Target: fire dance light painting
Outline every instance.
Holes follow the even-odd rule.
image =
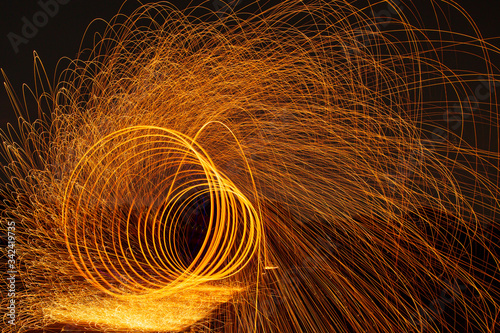
[[[497,92],[500,78],[496,64],[500,51],[491,40],[483,37],[469,14],[455,1],[375,1],[362,6],[346,0],[284,1],[252,13],[248,8],[261,2],[210,1],[180,9],[167,2],[145,3],[128,15],[117,14],[102,31],[91,36],[93,43],[54,76],[35,52],[35,83],[18,95],[4,73],[6,88],[19,121],[2,130],[3,177],[2,192],[2,332],[491,332],[498,332],[499,312],[499,120]],[[447,10],[463,18],[473,33],[457,32],[446,18]],[[421,24],[419,9],[424,5],[432,7],[431,23]]]

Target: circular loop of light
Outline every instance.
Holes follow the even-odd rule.
[[[152,126],[133,126],[112,133],[104,137],[91,147],[77,164],[67,184],[63,206],[63,222],[66,244],[72,259],[81,274],[99,290],[117,297],[142,296],[164,296],[203,282],[224,279],[237,273],[248,263],[256,252],[261,235],[259,215],[250,200],[218,169],[202,147],[192,139],[176,131]],[[190,261],[186,263],[186,244],[185,233],[196,206],[196,202],[209,196],[210,214],[203,242],[200,248]]]

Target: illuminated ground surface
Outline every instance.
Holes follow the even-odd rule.
[[[75,295],[59,298],[57,304],[47,308],[47,317],[58,322],[75,323],[82,327],[92,327],[98,330],[109,331],[181,331],[207,316],[218,304],[229,301],[241,288],[224,286],[204,286],[196,287],[186,292],[177,294],[173,296],[155,300],[120,300],[112,298],[97,297],[89,295]]]

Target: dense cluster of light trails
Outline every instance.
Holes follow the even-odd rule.
[[[492,332],[498,329],[499,266],[497,229],[499,225],[499,117],[496,91],[500,78],[492,60],[500,51],[481,36],[474,23],[455,1],[426,1],[434,6],[438,28],[416,27],[417,9],[408,4],[403,10],[390,1],[374,2],[360,9],[345,1],[284,1],[257,14],[246,14],[243,4],[237,13],[197,18],[192,14],[203,6],[180,11],[166,2],[141,6],[131,16],[118,15],[108,23],[106,31],[94,36],[94,45],[68,64],[55,80],[49,80],[39,58],[35,56],[35,86],[19,99],[6,84],[19,118],[19,128],[2,131],[2,155],[8,162],[2,170],[9,181],[3,185],[2,230],[11,219],[16,221],[18,255],[17,268],[22,283],[16,293],[16,328],[3,321],[2,333],[77,325],[84,331],[157,332]],[[475,35],[454,32],[437,18],[444,3],[467,19]],[[448,57],[472,58],[483,70],[454,68]],[[384,5],[394,14],[382,29],[373,8]],[[31,98],[37,101],[39,117],[30,121],[24,101]],[[489,142],[481,147],[479,137]]]
[[[137,295],[150,298],[170,295],[207,281],[220,280],[235,274],[250,261],[257,251],[261,229],[258,212],[253,208],[252,204],[229,180],[219,173],[210,159],[195,142],[179,133],[152,126],[134,126],[112,133],[96,143],[80,160],[70,177],[64,197],[62,220],[67,248],[79,272],[99,290],[115,297]],[[186,251],[186,222],[188,210],[198,198],[208,193],[210,200],[210,217],[203,243],[192,259]],[[113,285],[109,278],[119,283],[119,287]],[[129,203],[124,211],[124,202]],[[140,216],[133,216],[138,211]]]

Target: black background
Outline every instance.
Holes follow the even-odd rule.
[[[58,12],[54,17],[49,17],[48,23],[39,29],[35,36],[29,39],[26,44],[20,44],[17,54],[8,38],[8,33],[14,33],[22,37],[23,16],[33,23],[33,16],[42,9],[36,0],[1,0],[0,5],[0,67],[5,71],[17,94],[21,93],[21,87],[23,83],[33,86],[33,50],[38,53],[49,75],[53,75],[58,60],[64,56],[72,58],[76,56],[86,28],[95,19],[100,18],[109,21],[119,10],[123,3],[119,0],[65,0],[67,4],[59,5]],[[499,15],[500,1],[484,0],[461,0],[459,3],[477,24],[484,38],[494,38],[500,36],[500,19]],[[407,14],[419,17],[420,24],[426,25],[436,20],[431,2],[420,0],[409,2]],[[442,4],[444,15],[449,17],[448,23],[452,30],[470,34],[474,33],[471,26],[457,11]],[[0,88],[0,127],[5,128],[6,122],[15,122],[15,116],[4,88]],[[217,9],[219,0],[192,0],[191,5],[198,5],[202,3],[210,9]],[[139,0],[128,0],[122,8],[122,13],[129,13],[139,5]],[[241,9],[249,4],[251,0],[229,0],[236,5],[235,9]],[[98,22],[91,27],[91,31],[103,31],[105,26],[103,22]],[[180,9],[185,8],[190,1],[170,1]],[[364,1],[353,1],[354,4],[362,8]],[[259,1],[265,7],[274,1]],[[248,11],[259,10],[258,6],[251,6]],[[469,67],[474,64],[464,63],[464,67]],[[156,2],[158,1],[141,1],[143,3]],[[495,39],[494,44],[500,46],[499,42]],[[46,2],[51,0],[40,0]]]

